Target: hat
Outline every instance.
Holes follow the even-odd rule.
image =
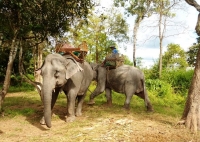
[[[110,46],[110,48],[112,48],[116,49],[116,47],[114,46]]]

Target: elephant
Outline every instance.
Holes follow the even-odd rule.
[[[89,102],[88,103],[89,105],[93,105],[95,103],[94,98],[100,94],[105,91],[107,101],[107,105],[112,105],[112,90],[116,92],[125,94],[126,99],[125,100],[124,104],[124,108],[128,110],[130,109],[130,102],[134,93],[136,95],[138,96],[144,100],[147,111],[153,111],[153,108],[150,102],[145,86],[145,80],[143,72],[137,68],[132,66],[126,65],[122,65],[118,67],[115,69],[110,69],[110,70],[103,66],[99,64],[95,63],[90,63],[91,67],[92,67],[94,76],[93,80],[97,80],[97,85],[94,91],[91,93]]]
[[[81,116],[82,114],[82,107],[87,90],[93,78],[92,69],[88,62],[84,61],[83,63],[78,63],[74,58],[69,55],[63,55],[63,56],[57,53],[53,54],[51,54],[47,55],[43,63],[42,67],[37,70],[36,73],[41,74],[43,79],[43,83],[41,92],[42,96],[42,100],[44,107],[44,115],[40,122],[46,124],[46,126],[50,128],[51,126],[51,118],[52,110],[57,99],[59,92],[62,91],[64,92],[67,98],[67,115],[66,122],[70,122],[74,121],[76,116]],[[76,109],[75,108],[75,104],[76,106],[77,104]]]

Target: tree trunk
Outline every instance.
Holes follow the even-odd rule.
[[[133,32],[133,64],[135,68],[136,66],[136,52],[137,38],[137,33],[141,22],[143,18],[142,17],[138,15],[136,18]]]
[[[42,45],[44,44],[39,45],[41,44],[37,45],[37,63],[35,63],[35,69],[37,69],[41,67],[43,62],[42,60],[42,56],[43,46]],[[37,82],[43,83],[42,82],[42,76],[38,74],[34,73],[36,83]]]
[[[161,78],[162,72],[162,56],[163,48],[162,43],[163,45],[163,40],[166,28],[166,16],[164,15],[163,14],[162,8],[164,7],[163,1],[161,1],[160,10],[161,8],[159,15],[160,16],[159,19],[159,38],[160,42],[159,44],[160,48],[159,63],[159,78]]]
[[[3,113],[3,107],[2,109],[4,99],[6,95],[10,85],[10,79],[13,66],[14,59],[15,59],[18,47],[18,45],[16,43],[16,37],[14,37],[12,41],[11,47],[9,55],[9,59],[8,61],[6,73],[3,86],[1,91],[0,92],[0,113]]]
[[[98,36],[96,34],[96,48],[95,46],[96,50],[96,63],[99,63],[99,58],[98,45]]]
[[[159,26],[159,37],[160,41],[159,45],[160,43],[159,47],[160,45],[160,49],[159,62],[159,78],[161,78],[162,70],[162,39],[161,26],[162,22],[161,24],[162,20],[162,16],[160,13]]]
[[[196,133],[198,129],[199,131],[200,129],[200,48],[198,51],[196,63],[194,73],[190,87],[188,92],[188,96],[186,102],[183,114],[180,122],[178,123],[184,123],[186,127],[190,129],[192,132]],[[197,11],[200,11],[200,5],[194,0],[185,0],[188,4],[195,7]],[[200,25],[200,13],[199,13],[196,27],[195,29],[198,35],[199,37],[200,35]]]
[[[34,86],[37,90],[41,98],[42,101],[41,91],[42,87],[42,83],[40,82],[35,82],[33,81],[27,76],[26,75],[23,65],[23,41],[21,41],[22,43],[20,46],[19,55],[19,72],[23,80],[24,80],[28,83]]]
[[[159,78],[161,78],[162,68],[162,34],[161,29],[162,31],[162,15],[163,17],[162,13],[160,13],[159,22],[159,41],[160,39],[159,45],[160,49],[159,60]]]
[[[185,121],[182,121],[185,123],[186,127],[190,129],[192,132],[196,133],[198,129],[199,131],[200,129],[200,92],[199,94],[200,90],[200,50],[199,48],[197,56],[197,60],[194,73],[191,84],[189,90],[187,100],[186,102],[184,111],[181,119]]]

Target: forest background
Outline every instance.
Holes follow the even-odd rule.
[[[34,74],[34,70],[40,67],[45,56],[51,53],[55,53],[55,42],[66,42],[76,47],[82,43],[82,41],[86,41],[89,49],[86,60],[90,62],[102,62],[109,51],[109,46],[114,45],[119,49],[122,42],[126,43],[133,39],[133,63],[125,54],[125,64],[132,65],[137,67],[144,71],[146,80],[146,86],[149,93],[150,99],[153,103],[155,110],[160,113],[174,116],[178,114],[181,115],[183,111],[194,71],[200,40],[197,38],[195,43],[192,46],[188,47],[189,51],[184,51],[181,46],[175,43],[168,43],[166,51],[162,53],[162,43],[165,39],[164,37],[168,21],[176,16],[176,11],[172,8],[182,8],[188,4],[184,1],[152,1],[152,3],[145,3],[145,0],[138,1],[130,5],[118,0],[112,1],[116,5],[102,12],[94,8],[100,3],[90,3],[90,1],[81,1],[78,5],[76,1],[66,3],[66,5],[60,5],[60,2],[51,2],[41,5],[40,1],[25,3],[22,1],[12,0],[10,1],[1,1],[0,6],[1,10],[0,15],[0,67],[0,81],[2,88],[0,97],[1,103],[1,111],[3,115],[6,113],[3,108],[3,101],[8,91],[12,92],[33,90],[37,88],[33,81],[41,82],[41,77]],[[161,19],[156,19],[158,31],[159,47],[160,51],[159,58],[151,67],[145,69],[142,65],[142,58],[135,58],[136,51],[134,46],[137,42],[137,28],[133,37],[129,37],[128,33],[130,29],[124,16],[118,8],[123,8],[127,14],[136,16],[136,20],[132,22],[135,28],[139,21],[157,14]],[[63,8],[65,11],[55,11]],[[59,16],[66,13],[66,17]],[[49,10],[54,6],[54,11]],[[42,9],[42,15],[40,12],[38,9]],[[167,108],[168,111],[164,111],[163,108]],[[170,24],[168,26],[174,26]]]

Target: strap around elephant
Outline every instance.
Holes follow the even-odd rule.
[[[80,71],[84,71],[83,70],[79,65],[77,61],[76,61],[72,56],[68,55],[63,56],[67,59],[71,59],[78,67]]]

